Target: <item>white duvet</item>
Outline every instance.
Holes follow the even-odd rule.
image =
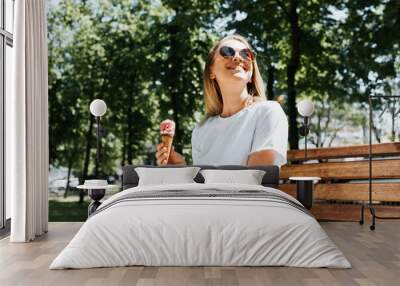
[[[135,187],[116,194],[105,201],[100,207],[104,209],[88,219],[72,240],[50,265],[50,269],[106,267],[136,265],[157,266],[278,266],[351,268],[350,264],[344,256],[313,217],[290,205],[256,198],[223,198],[207,197],[157,198],[123,201],[111,204],[116,200],[133,192],[180,190],[201,190],[213,188],[220,190],[261,190],[282,196],[298,203],[295,199],[276,189],[251,185],[227,184],[194,184],[188,184]]]

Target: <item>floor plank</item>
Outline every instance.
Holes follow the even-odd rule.
[[[386,286],[399,285],[397,277],[400,272],[400,222],[390,221],[378,221],[376,231],[370,231],[368,224],[361,226],[357,223],[347,222],[322,222],[321,224],[330,237],[344,253],[352,264],[353,269],[315,269],[280,267],[128,267],[75,270],[65,270],[49,271],[48,267],[57,254],[64,248],[81,226],[81,223],[50,223],[49,233],[31,243],[10,243],[8,238],[0,240],[0,286],[29,285],[86,285],[125,285],[148,286],[178,286],[182,285],[205,286],[227,285],[232,286],[301,285],[307,286],[316,285],[367,285]]]

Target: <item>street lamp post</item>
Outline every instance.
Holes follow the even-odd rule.
[[[107,110],[107,106],[105,102],[104,101],[99,99],[96,99],[91,102],[90,107],[90,111],[93,116],[95,116],[96,120],[96,166],[95,173],[96,179],[98,176],[98,168],[100,164],[100,148],[101,148],[100,144],[100,140],[103,132],[102,131],[100,124],[100,118],[105,114]]]
[[[301,135],[305,136],[305,160],[307,160],[307,136],[309,132],[308,123],[309,125],[309,119],[314,112],[315,108],[314,103],[311,101],[306,99],[302,101],[297,104],[297,109],[300,115],[304,117],[304,123],[300,130]]]

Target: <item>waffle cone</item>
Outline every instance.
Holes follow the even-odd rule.
[[[162,134],[161,136],[161,140],[163,144],[167,147],[167,158],[166,161],[167,159],[167,163],[170,155],[173,139],[173,135],[166,134]]]

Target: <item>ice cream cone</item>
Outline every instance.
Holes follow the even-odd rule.
[[[161,140],[163,144],[167,147],[167,163],[170,155],[173,139],[173,135],[167,134],[162,134],[161,136]]]
[[[166,161],[168,162],[168,161],[171,151],[173,139],[175,132],[175,122],[171,120],[167,119],[160,123],[160,131],[162,143],[167,147],[167,157]]]

